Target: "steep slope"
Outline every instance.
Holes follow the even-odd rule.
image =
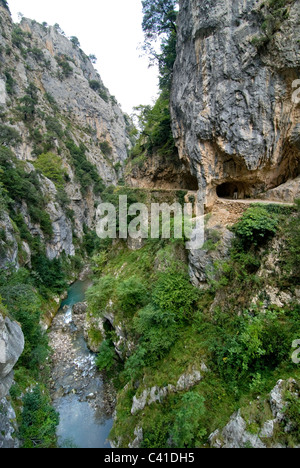
[[[1,408],[0,415],[0,425],[1,429],[0,436],[0,448],[19,448],[19,441],[15,438],[16,427],[15,420],[16,416],[10,402],[7,398],[10,389],[13,382],[13,369],[24,349],[24,337],[21,329],[19,325],[3,315],[4,311],[2,307],[0,309],[0,404]]]
[[[199,0],[181,0],[178,24],[177,60],[175,64],[171,102],[174,134],[181,159],[189,161],[193,175],[197,176],[201,197],[208,207],[212,206],[217,196],[232,197],[236,188],[241,198],[249,197],[254,198],[260,193],[278,186],[299,175],[299,132],[300,108],[293,96],[299,75],[300,57],[299,48],[300,6],[298,1],[276,2],[229,0],[203,2]]]
[[[177,55],[173,78],[171,106],[174,134],[182,163],[177,163],[176,152],[162,158],[162,147],[146,153],[145,134],[135,150],[126,175],[127,183],[145,190],[136,191],[143,202],[152,189],[165,188],[175,195],[176,188],[195,190],[197,181],[199,197],[206,205],[204,248],[186,254],[183,240],[148,240],[133,252],[121,241],[111,249],[94,258],[95,283],[89,291],[85,330],[96,350],[100,343],[98,363],[116,382],[118,397],[114,426],[110,437],[114,447],[144,448],[269,447],[295,448],[299,446],[299,368],[292,354],[299,335],[299,206],[292,206],[299,190],[299,106],[292,96],[299,68],[299,1],[278,2],[181,0],[177,27],[178,32]],[[282,204],[263,203],[251,206],[251,199],[274,199]],[[241,200],[232,200],[236,189]]]
[[[52,28],[24,18],[20,24],[13,24],[8,10],[3,4],[0,8],[1,21],[0,46],[0,64],[1,144],[13,151],[14,155],[3,149],[1,155],[1,167],[4,173],[1,179],[5,193],[10,197],[9,209],[2,213],[1,227],[3,232],[1,255],[1,265],[11,261],[24,263],[22,256],[29,262],[32,247],[20,230],[26,225],[31,237],[38,237],[46,247],[48,259],[58,258],[64,251],[68,256],[75,254],[74,235],[80,239],[86,230],[94,227],[95,206],[101,199],[101,193],[106,185],[115,184],[122,175],[122,168],[130,143],[127,136],[127,121],[115,99],[109,93],[88,57],[80,48],[78,41],[71,41],[64,36],[58,25]],[[9,181],[5,180],[5,174],[9,170],[16,169],[22,179],[27,178],[37,191],[34,197],[39,199],[34,206],[28,195],[29,187],[8,188]]]
[[[48,340],[44,329],[58,309],[61,295],[83,267],[87,255],[94,249],[97,236],[94,232],[96,209],[107,185],[115,185],[122,176],[124,163],[130,143],[127,134],[128,120],[113,97],[105,87],[90,58],[80,49],[78,40],[66,38],[58,25],[53,27],[23,18],[20,24],[13,24],[6,1],[0,0],[0,430],[0,448],[16,448],[20,445],[50,447],[56,444],[55,428],[58,423],[57,416],[52,407],[48,390],[49,352]],[[16,365],[15,380],[11,369]]]

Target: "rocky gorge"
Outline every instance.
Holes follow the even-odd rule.
[[[73,240],[74,233],[80,238],[83,234],[83,227],[93,228],[95,213],[95,203],[101,201],[89,185],[85,194],[82,188],[77,169],[71,161],[65,143],[72,141],[85,145],[87,165],[91,164],[96,169],[98,176],[107,185],[117,182],[119,176],[118,171],[127,157],[127,150],[130,146],[124,115],[116,102],[105,87],[99,75],[95,70],[88,56],[61,33],[59,28],[43,26],[24,17],[20,25],[13,25],[9,12],[1,6],[2,24],[2,33],[0,39],[2,54],[1,103],[6,122],[12,121],[12,127],[19,135],[14,146],[17,159],[24,162],[24,170],[28,173],[36,172],[37,151],[54,152],[59,150],[62,162],[61,170],[65,174],[64,191],[68,206],[66,211],[66,203],[58,200],[58,186],[42,172],[38,176],[42,194],[47,201],[44,207],[50,218],[53,232],[50,238],[45,239],[45,234],[36,221],[32,220],[24,200],[20,209],[31,234],[40,237],[45,244],[48,258],[57,258],[64,252],[68,255],[74,255],[75,251]],[[9,240],[14,244],[7,250],[9,257],[1,259],[3,265],[8,261],[16,261],[23,250],[30,259],[30,248],[27,243],[17,248],[16,236],[11,235],[13,230],[9,221],[3,214],[1,222]],[[32,97],[39,109],[36,114],[33,108],[34,128],[27,125],[26,117],[16,118],[15,109],[31,86]],[[7,87],[7,75],[13,84],[12,88]],[[47,143],[43,141],[42,135],[46,135]]]
[[[254,197],[297,177],[299,168],[299,107],[292,98],[294,81],[298,78],[299,62],[299,2],[285,2],[289,12],[285,20],[280,19],[280,28],[265,38],[263,26],[273,13],[266,3],[261,1],[233,1],[228,0],[203,2],[198,0],[187,1],[181,0],[180,6],[177,48],[178,52],[174,70],[171,108],[172,112],[173,130],[181,159],[189,163],[192,174],[197,177],[201,195],[207,206],[212,206],[217,197],[232,196],[236,186],[241,198]],[[259,38],[263,45],[258,48]]]
[[[170,18],[176,17],[176,50],[169,88],[162,87],[162,94],[153,108],[145,108],[145,127],[138,132],[109,91],[76,37],[68,39],[60,27],[23,18],[18,25],[12,22],[7,2],[0,1],[0,448],[68,447],[105,448],[299,448],[299,365],[291,359],[293,345],[299,338],[299,157],[300,106],[292,93],[300,71],[299,29],[300,25],[300,1],[184,0],[171,2]],[[190,250],[185,238],[99,239],[95,231],[97,206],[102,201],[114,204],[118,213],[118,196],[126,196],[128,204],[190,204],[203,206],[204,243],[201,249]]]
[[[0,313],[0,405],[1,409],[0,418],[0,425],[1,429],[0,440],[0,448],[19,448],[20,444],[16,436],[17,432],[16,417],[15,412],[11,404],[9,397],[9,391],[12,385],[14,377],[13,369],[24,349],[24,336],[20,326],[15,322],[11,321],[8,317],[3,317]]]
[[[96,355],[89,350],[84,339],[83,330],[76,319],[78,315],[78,309],[82,308],[82,304],[75,302],[79,299],[84,299],[84,291],[91,282],[87,281],[77,282],[70,287],[67,299],[62,302],[62,307],[52,323],[49,335],[50,344],[53,349],[51,379],[50,384],[52,400],[55,408],[60,412],[60,424],[58,428],[59,446],[62,447],[66,444],[74,444],[78,448],[101,448],[109,446],[107,441],[112,424],[112,420],[115,404],[115,391],[113,385],[97,371],[96,360]]]

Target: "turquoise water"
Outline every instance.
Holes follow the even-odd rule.
[[[91,407],[88,402],[81,402],[76,395],[69,395],[69,396],[62,398],[60,404],[56,407],[60,415],[60,424],[57,433],[60,447],[66,447],[69,445],[73,445],[78,448],[110,448],[110,445],[107,439],[112,428],[113,422],[111,419],[105,419],[101,414],[97,414]]]
[[[81,377],[82,382],[78,382],[78,379],[72,380],[72,373],[69,375],[71,387],[77,389],[76,395],[71,393],[54,400],[54,405],[60,416],[60,423],[57,430],[58,442],[60,447],[93,448],[110,448],[110,444],[107,440],[113,424],[112,416],[107,410],[107,405],[105,405],[105,395],[103,381],[102,377],[93,364],[95,356],[88,349],[82,333],[71,332],[73,346],[76,351],[76,361],[81,363],[83,368],[88,370]],[[68,297],[61,303],[61,312],[66,305],[69,308],[64,310],[64,319],[65,323],[72,324],[72,307],[79,302],[84,302],[86,289],[91,285],[90,281],[78,281],[69,288]],[[86,397],[86,396],[92,393],[97,395],[93,406]],[[65,375],[58,378],[57,383],[63,385],[67,371]]]
[[[91,280],[87,280],[85,281],[78,281],[71,285],[68,291],[68,295],[66,299],[62,301],[61,306],[61,310],[65,305],[72,307],[77,303],[82,302],[84,302],[85,298],[85,293],[88,288],[91,284]]]

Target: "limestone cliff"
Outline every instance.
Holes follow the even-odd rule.
[[[129,186],[143,188],[156,188],[168,190],[178,189],[185,189],[195,191],[198,189],[197,179],[191,175],[189,168],[183,161],[179,159],[178,154],[174,154],[170,156],[154,154],[150,155],[145,155],[128,162],[125,173],[125,178],[126,182]]]
[[[232,197],[235,190],[239,190],[239,198],[254,197],[260,193],[278,186],[299,175],[300,108],[293,96],[295,80],[299,77],[300,55],[299,45],[300,19],[300,2],[293,0],[286,2],[286,11],[278,20],[276,11],[272,12],[276,26],[266,40],[263,30],[266,25],[266,18],[270,17],[270,3],[256,0],[180,0],[178,28],[177,58],[174,71],[171,108],[174,134],[181,159],[189,163],[193,175],[197,176],[201,197],[209,208],[217,197]]]
[[[17,323],[12,321],[7,317],[4,318],[0,312],[0,409],[0,448],[19,448],[19,442],[14,436],[16,429],[15,421],[16,417],[13,409],[7,397],[13,381],[13,369],[24,349],[24,337],[21,328]]]
[[[68,255],[74,255],[74,233],[81,239],[85,225],[89,228],[94,228],[95,205],[102,199],[99,190],[94,189],[96,184],[103,183],[103,186],[116,183],[122,175],[122,168],[130,143],[127,136],[127,127],[128,123],[117,102],[104,85],[90,58],[80,49],[80,45],[69,40],[57,25],[53,27],[24,18],[20,24],[13,24],[9,11],[0,2],[0,90],[1,124],[4,131],[15,131],[17,136],[14,141],[0,141],[12,149],[18,160],[23,162],[24,171],[36,177],[36,162],[40,154],[50,152],[60,157],[64,176],[62,192],[47,173],[38,172],[40,190],[46,201],[44,209],[50,218],[52,226],[52,236],[45,236],[38,222],[32,218],[28,204],[23,200],[18,200],[17,208],[32,235],[40,238],[46,249],[48,258],[53,259],[59,257],[63,251]],[[24,256],[30,261],[30,248],[26,245],[18,248],[8,216],[1,209],[3,229],[10,243],[10,247],[4,246],[1,250],[1,265],[12,261],[17,264],[17,257]],[[86,179],[86,174],[90,171],[90,179]],[[74,145],[70,150],[70,142]]]

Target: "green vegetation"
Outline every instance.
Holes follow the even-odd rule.
[[[116,354],[113,347],[112,343],[106,340],[101,343],[101,344],[96,362],[97,365],[100,371],[107,370],[105,371],[110,371],[112,367],[116,364],[117,361]]]
[[[139,119],[141,130],[141,134],[136,144],[131,153],[131,157],[135,158],[141,154],[145,153],[150,155],[156,152],[161,155],[172,156],[176,151],[171,126],[171,119],[169,107],[169,94],[167,91],[163,91],[153,107],[147,106],[140,106],[136,109],[139,113]]]
[[[49,377],[49,364],[48,359],[50,350],[48,343],[48,338],[40,325],[44,309],[50,307],[51,292],[49,288],[45,294],[45,287],[41,282],[38,271],[21,268],[17,271],[12,267],[0,271],[0,293],[7,314],[21,325],[25,340],[25,348],[15,368],[14,384],[10,391],[13,403],[16,410],[19,429],[18,437],[21,441],[24,448],[41,448],[54,447],[56,443],[56,427],[58,423],[58,417],[52,407],[47,384]],[[48,285],[53,289],[53,285],[49,285],[50,279],[47,274]],[[3,310],[1,305],[1,314]]]
[[[19,25],[13,25],[12,36],[12,41],[13,45],[21,50],[21,52],[24,51],[24,45],[27,47],[28,43],[27,39],[31,37],[31,33],[23,31]]]
[[[104,101],[108,103],[109,101],[109,93],[106,87],[99,81],[95,80],[91,80],[90,82],[89,80],[89,84],[91,88],[91,89],[98,93],[99,95]]]
[[[66,145],[70,152],[71,157],[77,179],[80,182],[82,194],[86,194],[89,188],[92,186],[95,194],[99,194],[103,192],[105,188],[104,182],[99,175],[94,165],[88,161],[85,154],[87,150],[85,146],[81,143],[79,147],[70,139],[66,144]]]
[[[105,141],[100,143],[100,148],[103,154],[108,157],[111,156],[112,152],[112,148],[109,143],[110,142]]]
[[[113,314],[115,321],[125,333],[130,346],[130,352],[124,342],[121,348],[124,358],[123,364],[114,350],[114,343],[119,341],[111,324],[106,329],[98,358],[99,368],[106,370],[119,391],[117,418],[111,437],[121,437],[123,446],[134,439],[133,431],[138,426],[144,428],[143,448],[167,447],[192,448],[206,446],[208,435],[228,422],[231,415],[239,408],[245,408],[256,396],[266,397],[279,379],[300,378],[300,374],[291,360],[291,343],[298,338],[300,326],[298,305],[294,302],[281,307],[271,303],[267,305],[265,291],[268,286],[286,292],[294,287],[294,274],[299,275],[299,226],[300,204],[297,209],[272,205],[252,205],[233,229],[236,236],[228,260],[215,265],[209,289],[201,291],[190,284],[186,263],[179,262],[181,243],[164,243],[160,240],[146,242],[143,248],[133,253],[120,243],[94,257],[96,281],[88,293],[89,309],[94,316]],[[145,389],[175,385],[181,375],[195,368],[200,368],[203,361],[210,370],[200,383],[189,390],[167,395],[161,402],[148,406],[133,416],[131,412],[133,395],[140,397]],[[257,274],[272,250],[273,241],[277,244],[280,238],[281,248],[276,254],[281,270],[266,277]],[[280,440],[292,447],[300,438],[295,428],[292,434],[281,433]],[[290,405],[290,415],[293,427],[297,427],[298,400]],[[213,242],[220,241],[218,233],[213,233]],[[250,421],[250,431],[256,429]]]
[[[72,36],[70,39],[71,43],[72,41],[73,46],[78,48],[80,47],[80,43],[78,38],[76,36]]]
[[[21,115],[22,120],[26,123],[27,123],[31,124],[34,120],[36,112],[36,107],[38,103],[38,98],[37,89],[33,83],[30,83],[23,98],[20,99],[20,104],[18,108],[19,111]]]
[[[16,146],[22,142],[19,132],[15,129],[6,125],[0,124],[0,145],[11,147],[15,147]]]
[[[37,277],[36,282],[38,284],[42,294],[46,297],[49,295],[49,292],[56,295],[62,294],[66,290],[68,286],[67,279],[66,270],[63,266],[62,260],[60,259],[49,260],[43,252],[39,252],[37,255],[33,256],[32,261],[32,267]]]
[[[36,368],[44,362],[45,358],[48,354],[48,346],[46,337],[43,333],[39,325],[41,317],[41,300],[34,291],[30,282],[29,273],[23,269],[19,274],[9,274],[2,273],[0,279],[0,284],[1,296],[13,319],[21,323],[23,332],[25,337],[25,349],[19,361],[19,366],[23,366],[32,371],[36,372]],[[8,280],[9,285],[5,284]]]
[[[138,278],[134,277],[130,277],[130,278],[118,284],[116,290],[117,299],[119,304],[120,309],[126,314],[132,314],[139,308],[146,303],[147,299],[147,291],[146,287],[142,284]]]
[[[55,58],[61,70],[61,73],[59,73],[59,76],[62,80],[69,77],[73,74],[73,69],[69,62],[70,62],[70,59],[67,57],[63,55],[58,55],[60,56],[56,56]]]
[[[93,80],[89,81],[89,84],[92,90],[97,91],[99,91],[100,90],[102,86],[100,82],[96,80]]]
[[[59,422],[59,417],[57,412],[51,406],[51,401],[49,397],[39,385],[33,389],[33,391],[26,394],[23,401],[24,406],[21,418],[21,423],[19,433],[20,438],[23,442],[23,448],[33,448],[37,449],[44,448],[56,448],[56,428]]]
[[[96,64],[98,59],[97,58],[95,55],[96,54],[91,54],[90,53],[89,58],[92,64]]]
[[[269,213],[267,208],[260,206],[253,206],[248,209],[241,219],[235,226],[233,230],[245,248],[246,247],[252,245],[256,246],[256,247],[267,241],[276,234],[279,220],[275,213]]]
[[[47,130],[50,134],[52,134],[61,139],[64,135],[64,132],[62,127],[60,123],[56,117],[48,116],[45,121],[46,126]]]
[[[41,62],[46,60],[45,59],[44,52],[40,49],[36,47],[34,47],[28,50],[28,51],[34,58],[37,62]]]
[[[170,101],[170,92],[174,65],[176,58],[176,47],[177,35],[176,20],[177,14],[176,10],[177,0],[171,0],[165,1],[161,0],[147,0],[142,2],[144,16],[142,25],[145,36],[144,50],[150,56],[150,61],[158,64],[159,70],[160,95],[153,107],[149,106],[140,106],[135,109],[138,115],[138,119],[140,135],[136,144],[131,153],[131,158],[135,159],[143,154],[150,155],[156,153],[163,156],[172,157],[177,151],[175,145],[171,128]],[[153,45],[159,38],[161,41],[161,53],[157,53],[154,49]]]
[[[2,146],[0,149],[0,181],[5,192],[4,198],[9,209],[12,218],[16,220],[17,214],[16,203],[19,204],[23,201],[25,201],[27,205],[29,214],[33,223],[38,223],[46,236],[48,237],[52,235],[52,226],[50,218],[47,212],[44,210],[46,201],[41,191],[39,179],[36,173],[26,171],[24,163],[18,160],[10,150]]]
[[[52,153],[48,153],[44,154],[40,154],[38,158],[34,165],[35,165],[36,169],[42,173],[46,177],[53,181],[55,185],[58,189],[62,189],[64,187],[66,172],[62,165],[62,159],[58,156]]]
[[[297,212],[290,217],[289,222],[286,226],[286,230],[281,233],[286,236],[285,250],[282,253],[282,264],[284,279],[283,277],[283,282],[292,283],[290,284],[299,285],[300,281],[300,271],[299,267],[300,261],[300,232],[299,228],[300,222],[300,200],[296,201],[297,208]]]
[[[11,71],[7,69],[4,72],[4,73],[6,80],[6,90],[8,95],[11,96],[14,94],[15,90],[15,85],[16,83],[11,74]]]
[[[261,24],[262,34],[253,38],[251,43],[260,50],[263,50],[274,37],[276,33],[280,30],[282,23],[289,18],[289,13],[290,7],[296,0],[269,0],[266,2],[261,4]]]
[[[200,430],[200,424],[201,418],[205,412],[205,399],[198,394],[193,392],[188,392],[182,396],[180,405],[175,414],[174,426],[171,433],[172,443],[175,448],[183,448],[191,446],[196,434],[197,438],[203,437],[206,433],[205,429]]]

